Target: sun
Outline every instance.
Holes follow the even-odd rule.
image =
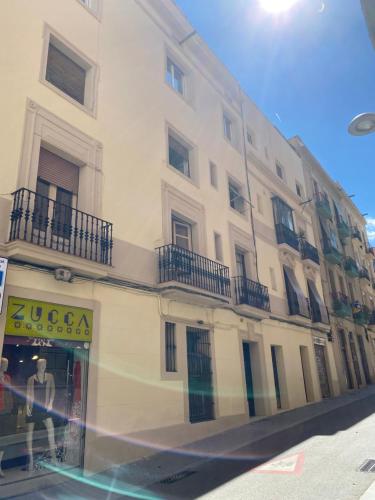
[[[267,11],[273,13],[278,13],[284,11],[286,11],[299,1],[300,0],[258,0],[259,3],[262,8]]]

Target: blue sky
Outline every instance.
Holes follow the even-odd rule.
[[[299,0],[291,10],[278,16],[266,12],[259,8],[258,0],[176,0],[193,25],[211,48],[240,82],[243,88],[272,122],[288,137],[298,134],[333,178],[341,183],[349,194],[355,193],[354,201],[362,213],[368,212],[369,235],[375,245],[375,179],[374,165],[375,148],[375,134],[363,137],[353,137],[348,134],[347,127],[352,117],[362,112],[375,111],[375,51],[371,45],[359,0],[324,0]]]

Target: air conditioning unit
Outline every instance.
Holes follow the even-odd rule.
[[[59,281],[70,282],[73,276],[72,272],[70,269],[64,268],[56,268],[55,271],[55,279]]]

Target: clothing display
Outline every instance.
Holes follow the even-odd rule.
[[[5,374],[3,380],[4,381],[0,381],[0,437],[6,436],[12,434],[15,430],[15,419],[13,414],[12,416],[13,404],[13,395],[11,389],[11,379],[9,375]]]
[[[49,390],[47,377],[45,376],[43,381],[41,383],[35,375],[32,377],[33,389],[33,403],[31,411],[31,416],[26,416],[26,423],[35,423],[36,428],[43,428],[44,426],[43,421],[47,418],[51,416],[51,414],[46,407],[47,397]]]

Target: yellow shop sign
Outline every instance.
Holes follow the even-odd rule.
[[[8,302],[5,331],[5,334],[10,335],[33,337],[56,339],[79,341],[92,341],[93,310],[45,302],[15,297],[9,297]]]

